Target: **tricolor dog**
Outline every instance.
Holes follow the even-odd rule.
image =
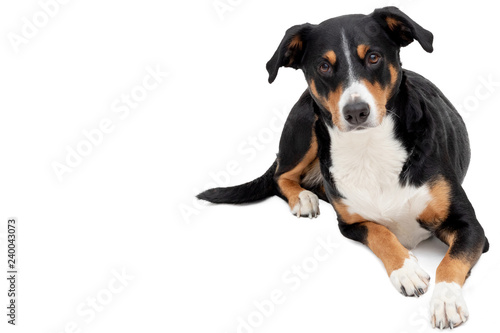
[[[431,300],[431,320],[434,327],[456,327],[468,319],[469,313],[462,294],[462,287],[471,270],[483,252],[488,251],[488,241],[462,186],[470,160],[469,140],[463,120],[449,101],[435,85],[420,75],[401,68],[400,48],[416,40],[426,52],[432,52],[433,35],[395,7],[385,7],[367,15],[347,15],[325,21],[317,25],[309,24],[296,25],[289,29],[267,65],[270,83],[274,81],[281,66],[303,70],[308,87],[289,114],[281,137],[277,159],[264,175],[248,183],[239,186],[211,189],[199,194],[198,198],[217,203],[240,203],[256,201],[276,194],[287,201],[293,215],[315,217],[319,214],[319,198],[331,202],[337,214],[340,231],[345,237],[364,243],[381,259],[394,286],[404,296],[420,296],[428,290],[430,277],[420,266],[410,250],[427,238],[435,236],[450,247],[437,269],[434,293]]]

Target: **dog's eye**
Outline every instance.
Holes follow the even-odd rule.
[[[319,66],[319,70],[321,73],[326,74],[330,73],[332,70],[332,68],[330,64],[326,62],[322,62]]]
[[[367,59],[369,63],[373,65],[378,63],[379,62],[381,57],[380,54],[376,53],[370,53]]]

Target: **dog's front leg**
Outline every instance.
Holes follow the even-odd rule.
[[[454,200],[451,204],[449,216],[439,226],[435,231],[436,236],[449,245],[449,249],[437,269],[436,274],[436,286],[431,301],[431,320],[433,327],[441,328],[446,327],[453,328],[466,321],[469,315],[462,293],[462,287],[472,268],[483,252],[487,251],[488,243],[483,230],[476,218],[472,207],[460,185],[457,185],[454,195]]]
[[[304,189],[301,183],[302,178],[306,175],[308,169],[317,159],[318,145],[314,135],[309,138],[310,142],[308,149],[303,156],[293,156],[292,152],[284,149],[280,150],[278,157],[278,167],[275,174],[275,179],[281,196],[286,199],[290,207],[292,213],[298,217],[303,216],[307,216],[311,218],[319,216],[319,203],[318,196],[314,193],[308,190]],[[293,160],[295,164],[291,163]]]
[[[430,279],[429,275],[420,267],[415,256],[401,244],[395,235],[385,227],[379,224],[369,221],[363,221],[362,217],[356,214],[349,214],[346,209],[342,209],[342,205],[334,205],[338,215],[340,232],[346,237],[361,242],[369,247],[377,257],[381,259],[393,285],[399,292],[405,296],[414,296],[418,297],[426,292],[428,288]]]

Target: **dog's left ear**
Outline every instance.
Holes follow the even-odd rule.
[[[382,27],[395,42],[401,46],[406,46],[415,40],[417,40],[424,50],[428,52],[432,52],[433,48],[432,44],[433,40],[433,34],[429,31],[423,28],[400,10],[396,7],[391,6],[377,9],[371,14],[372,16]]]
[[[272,57],[265,66],[269,74],[268,82],[272,83],[276,78],[279,68],[283,66],[298,69],[301,63],[301,59],[306,46],[307,36],[313,27],[312,24],[307,23],[300,25],[295,25],[287,30],[280,44]]]

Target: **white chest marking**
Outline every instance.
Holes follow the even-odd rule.
[[[402,244],[410,249],[432,234],[420,226],[416,219],[425,208],[431,199],[428,186],[417,187],[410,185],[400,186],[399,176],[407,157],[407,153],[399,141],[395,139],[393,132],[394,122],[389,114],[379,126],[361,131],[342,132],[335,128],[330,128],[332,165],[330,171],[340,194],[344,197],[343,201],[349,208],[349,212],[358,214],[366,219],[383,225],[393,232]]]

